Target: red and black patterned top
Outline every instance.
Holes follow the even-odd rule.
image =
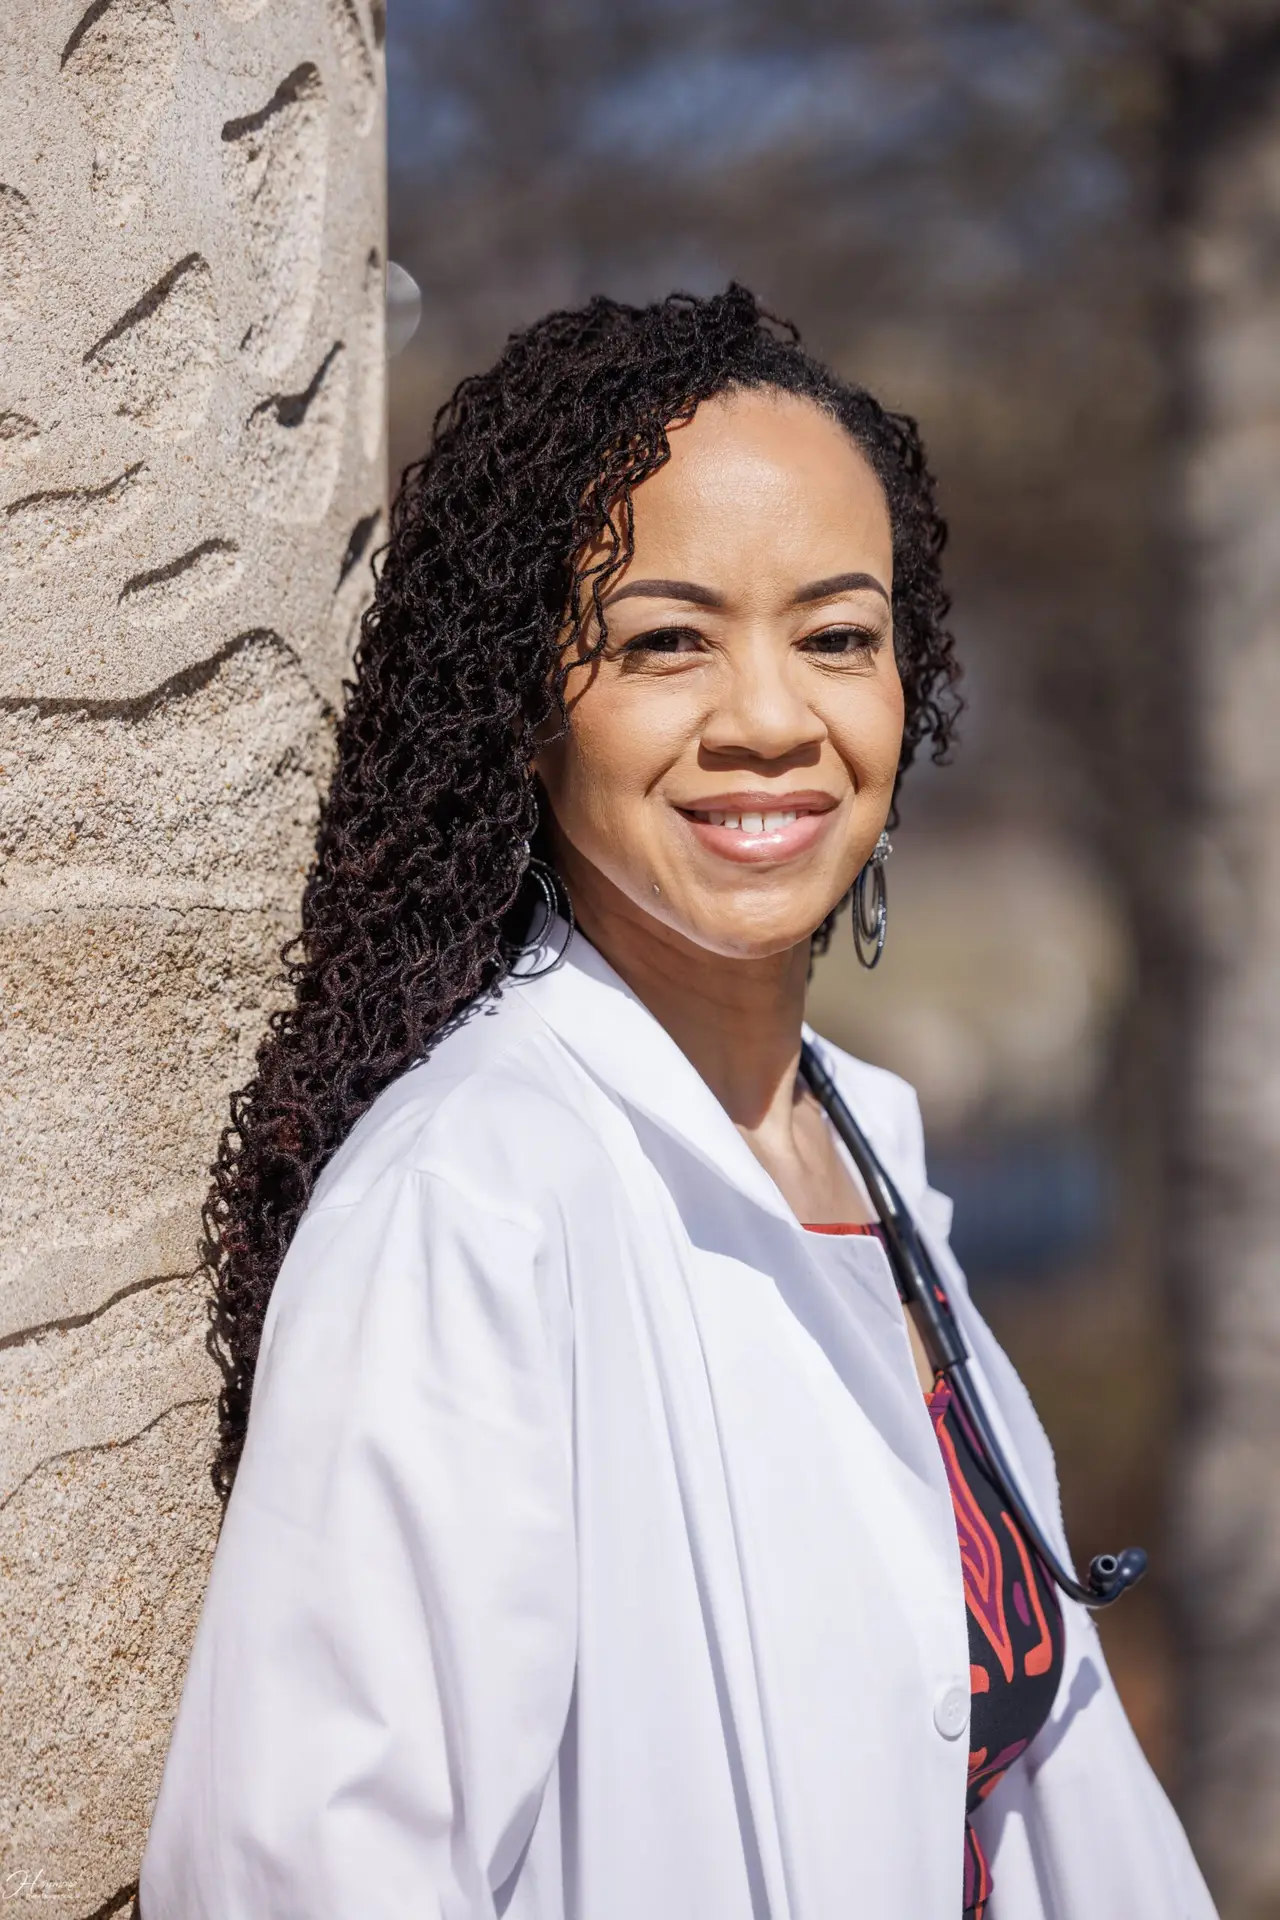
[[[967,1608],[971,1694],[970,1746],[965,1830],[963,1920],[981,1920],[991,1891],[991,1876],[985,1853],[971,1823],[973,1814],[1028,1747],[1049,1718],[1062,1675],[1065,1633],[1056,1589],[1007,1508],[990,1475],[981,1444],[958,1407],[948,1384],[941,1380],[925,1397],[946,1471],[959,1539]],[[878,1224],[815,1227],[813,1231],[883,1236]]]

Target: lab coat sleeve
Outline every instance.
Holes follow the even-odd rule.
[[[535,1221],[495,1213],[491,1197],[468,1196],[430,1172],[385,1174],[357,1203],[304,1219],[276,1286],[255,1384],[249,1438],[217,1551],[143,1867],[141,1903],[145,1920],[484,1920],[526,1848],[561,1741],[573,1685],[576,1633],[569,1331],[562,1262],[548,1254]]]

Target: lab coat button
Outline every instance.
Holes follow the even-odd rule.
[[[939,1694],[935,1703],[933,1717],[937,1731],[944,1739],[955,1740],[963,1733],[969,1721],[970,1705],[968,1689],[958,1684],[947,1687]]]

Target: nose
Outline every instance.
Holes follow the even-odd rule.
[[[810,703],[796,673],[790,647],[779,648],[763,636],[752,644],[735,649],[723,662],[717,701],[703,722],[701,749],[717,757],[775,761],[803,756],[827,739],[827,727]]]

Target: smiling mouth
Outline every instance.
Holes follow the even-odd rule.
[[[777,832],[793,824],[801,817],[800,810],[732,813],[712,810],[682,809],[690,819],[709,825],[754,834]]]
[[[707,797],[713,803],[676,809],[706,852],[739,864],[775,866],[810,852],[827,834],[838,806],[833,796],[814,791],[776,796],[789,801],[789,805],[766,804],[775,797],[750,793],[727,793]]]

